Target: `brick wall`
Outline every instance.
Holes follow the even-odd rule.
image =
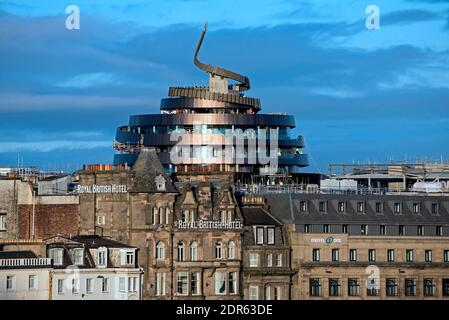
[[[35,238],[40,239],[44,239],[52,237],[57,234],[66,235],[77,235],[79,228],[79,204],[53,204],[43,205],[39,204],[35,206]],[[31,237],[32,227],[32,205],[19,205],[19,239],[26,239]]]

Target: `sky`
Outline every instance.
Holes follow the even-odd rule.
[[[169,86],[206,85],[209,77],[193,65],[193,53],[205,22],[210,26],[200,55],[201,60],[249,76],[252,88],[246,95],[260,98],[263,112],[286,112],[295,116],[297,127],[294,132],[304,136],[311,165],[304,172],[326,172],[329,163],[387,163],[391,161],[414,161],[418,158],[434,161],[449,161],[449,0],[277,0],[192,0],[145,1],[141,0],[39,0],[0,0],[0,166],[23,164],[38,166],[46,170],[75,170],[88,163],[112,163],[114,151],[112,145],[116,128],[127,123],[130,115],[137,114],[159,113],[160,99],[166,97]],[[66,29],[66,7],[74,4],[80,9],[80,30]],[[379,29],[368,29],[365,24],[368,5],[376,5],[381,13]]]

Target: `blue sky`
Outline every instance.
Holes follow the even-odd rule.
[[[193,52],[205,21],[209,21],[209,30],[201,54],[202,60],[234,70],[251,78],[252,87],[247,95],[261,97],[263,112],[283,111],[295,115],[298,133],[304,135],[312,160],[307,172],[326,171],[327,163],[387,162],[392,159],[414,161],[416,157],[449,161],[449,0],[405,0],[401,1],[325,0],[247,0],[197,1],[177,0],[154,1],[132,0],[24,1],[0,0],[0,165],[17,165],[18,153],[26,165],[37,165],[46,169],[75,170],[85,163],[111,163],[113,154],[112,143],[116,127],[127,123],[130,114],[159,113],[159,100],[167,95],[168,86],[202,84],[207,83],[207,76],[192,65]],[[65,7],[72,4],[78,5],[81,13],[81,29],[68,31],[65,27]],[[365,29],[366,8],[371,3],[380,8],[380,30]]]

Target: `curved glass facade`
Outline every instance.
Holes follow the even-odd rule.
[[[209,87],[170,87],[168,97],[161,100],[160,114],[132,115],[128,124],[117,129],[114,145],[116,152],[114,159],[114,165],[124,164],[133,165],[141,149],[145,147],[155,148],[166,171],[177,173],[199,173],[228,172],[255,175],[265,175],[298,173],[299,168],[309,165],[307,155],[302,153],[304,142],[302,136],[292,137],[290,132],[295,126],[294,117],[286,114],[260,114],[260,101],[256,98],[246,97],[242,92],[249,89],[249,79],[226,70],[195,62],[197,66],[210,74]],[[195,61],[200,46],[205,33],[204,31],[195,55]],[[230,78],[244,83],[229,84]]]

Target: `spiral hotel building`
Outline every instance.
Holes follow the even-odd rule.
[[[117,152],[114,158],[114,165],[126,164],[132,167],[143,147],[154,147],[166,172],[187,174],[204,173],[233,173],[245,176],[283,174],[291,175],[299,172],[300,168],[308,165],[308,156],[301,151],[305,144],[302,136],[292,137],[291,132],[295,125],[294,116],[283,114],[260,114],[261,106],[259,98],[245,97],[244,92],[250,88],[249,78],[228,70],[200,62],[197,56],[207,29],[205,28],[196,49],[194,60],[196,66],[209,74],[209,86],[201,87],[169,87],[168,97],[161,100],[160,114],[134,115],[130,117],[129,124],[118,128],[114,145]],[[257,139],[257,161],[251,160],[252,145],[249,139],[241,146],[237,144],[238,134],[243,134],[245,138]],[[179,138],[182,134],[183,147],[179,147]],[[231,157],[225,156],[225,150],[231,152]],[[273,163],[275,158],[275,167],[270,167]],[[178,160],[174,161],[174,154]]]

